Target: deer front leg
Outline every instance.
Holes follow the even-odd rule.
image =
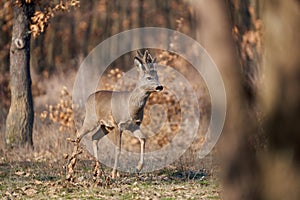
[[[95,165],[93,175],[94,173],[94,177],[99,177],[101,176],[100,165],[98,158],[98,141],[100,140],[95,140],[91,141],[93,142],[93,149],[95,161]]]
[[[136,168],[138,173],[139,172],[141,171],[143,167],[144,157],[144,153],[146,141],[146,139],[145,137],[139,128],[138,130],[134,131],[133,135],[134,133],[134,137],[135,136],[139,139],[140,143],[140,159],[138,164]]]
[[[140,160],[136,168],[138,173],[139,172],[140,172],[143,167],[144,157],[144,152],[146,140],[145,138],[139,138],[140,143],[141,147],[140,152]]]
[[[115,154],[115,160],[113,169],[112,174],[112,179],[113,179],[117,178],[118,174],[117,170],[119,157],[121,152],[121,146],[122,140],[121,142],[122,136],[122,130],[118,131],[119,130],[114,131],[116,132],[115,135],[116,139]]]

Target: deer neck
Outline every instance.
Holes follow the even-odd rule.
[[[146,92],[140,88],[135,88],[132,92],[130,97],[129,104],[130,114],[132,119],[135,120],[142,120],[143,116],[143,111],[147,100],[150,94],[150,92]]]

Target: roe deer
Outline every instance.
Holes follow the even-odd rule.
[[[92,138],[94,155],[98,163],[98,141],[104,136],[114,130],[116,135],[117,144],[115,152],[115,159],[112,174],[112,178],[115,178],[117,174],[117,168],[119,156],[121,149],[121,142],[122,132],[125,130],[129,131],[140,140],[140,159],[136,168],[138,172],[143,168],[144,153],[146,138],[140,129],[140,125],[143,119],[144,109],[147,99],[152,92],[162,91],[163,87],[159,82],[157,72],[155,68],[156,60],[146,50],[143,55],[139,50],[134,60],[134,63],[138,70],[139,74],[139,79],[134,90],[131,92],[124,92],[106,91],[104,90],[98,91],[89,96],[86,105],[86,113],[83,125],[77,134],[77,140],[80,141],[82,137],[91,132],[93,132]]]

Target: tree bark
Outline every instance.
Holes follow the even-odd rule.
[[[14,9],[14,20],[12,38],[10,50],[10,77],[11,99],[11,104],[6,123],[6,143],[11,146],[24,146],[33,147],[32,133],[34,117],[32,96],[31,89],[30,62],[30,42],[29,21],[34,11],[34,3],[29,4],[23,3],[21,7],[17,6]]]
[[[241,54],[234,55],[226,21],[225,12],[228,7],[224,6],[224,1],[208,1],[204,4],[201,0],[198,5],[203,10],[199,10],[201,21],[204,26],[201,33],[206,48],[219,68],[223,76],[225,85],[227,89],[226,93],[228,102],[225,126],[220,141],[223,174],[223,198],[231,200],[259,200],[300,199],[299,187],[300,183],[300,116],[300,92],[299,88],[300,82],[300,58],[298,54],[300,49],[299,26],[300,18],[299,1],[288,0],[284,1],[274,0],[272,1],[263,1],[261,5],[264,9],[261,14],[263,21],[263,50],[260,54],[263,60],[245,59],[245,63],[238,64],[237,59]],[[252,66],[258,69],[259,79],[254,82],[257,86],[257,98],[255,93],[249,95],[244,83],[253,74],[242,73],[245,69],[254,70]],[[238,22],[242,26],[248,23],[249,17],[247,17],[250,3],[255,1],[231,1],[239,4],[241,11],[234,13],[245,22]],[[257,146],[253,140],[260,131],[267,138],[265,146]],[[253,30],[245,29],[239,33],[246,33]],[[252,102],[256,107],[249,106]],[[251,39],[246,42],[251,44]],[[260,112],[259,117],[255,112]],[[251,24],[247,24],[250,29]]]

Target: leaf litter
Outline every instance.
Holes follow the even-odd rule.
[[[75,173],[78,178],[73,182],[66,181],[64,171],[62,167],[62,163],[53,163],[50,165],[44,162],[28,163],[0,163],[0,169],[1,173],[0,180],[0,199],[57,199],[61,198],[76,199],[153,199],[221,199],[220,195],[221,189],[216,179],[207,175],[201,178],[188,179],[183,176],[178,176],[181,172],[164,169],[163,171],[143,174],[131,174],[121,173],[121,177],[116,180],[111,180],[109,185],[101,185],[95,184],[95,180],[93,177],[93,168],[92,161],[80,161]],[[106,168],[102,173],[110,174],[110,169]]]

